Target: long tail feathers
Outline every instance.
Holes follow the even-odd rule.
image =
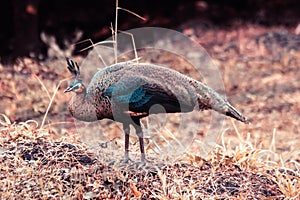
[[[247,124],[251,123],[250,122],[247,118],[242,115],[241,113],[228,103],[227,104],[227,110],[224,114],[228,116],[232,117],[238,120]]]
[[[223,97],[210,88],[203,84],[198,82],[197,82],[193,85],[198,93],[197,95],[199,104],[200,111],[202,109],[212,109],[227,116],[229,116],[235,119],[245,123],[248,124],[251,122],[245,117],[236,109]]]

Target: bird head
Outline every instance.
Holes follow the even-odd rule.
[[[64,92],[64,93],[69,92],[74,92],[78,94],[87,92],[86,91],[86,88],[80,77],[80,70],[78,64],[72,60],[68,58],[66,58],[68,66],[68,70],[75,76],[75,79],[68,87]]]
[[[86,91],[86,88],[83,82],[81,82],[83,81],[79,79],[75,79],[68,87],[64,92],[64,93],[69,92],[74,92],[78,94],[82,93]]]

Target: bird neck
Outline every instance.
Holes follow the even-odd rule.
[[[97,116],[95,105],[94,101],[89,94],[85,91],[83,92],[78,94],[78,93],[73,96],[69,104],[69,110],[72,116],[77,119],[83,121],[92,122],[90,121],[95,121],[98,119]]]

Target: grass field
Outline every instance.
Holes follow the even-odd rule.
[[[263,27],[250,24],[227,29],[215,27],[204,28],[196,22],[192,28],[182,27],[182,31],[198,42],[206,49],[221,73],[227,97],[233,105],[252,121],[249,126],[227,118],[217,143],[207,156],[202,156],[199,141],[203,141],[207,136],[207,130],[220,131],[209,127],[211,112],[193,113],[191,123],[178,132],[178,115],[168,115],[164,124],[155,123],[155,116],[143,122],[147,131],[147,153],[150,161],[145,166],[135,162],[126,164],[119,162],[123,155],[123,134],[118,124],[107,120],[91,124],[76,122],[71,118],[67,110],[67,106],[70,96],[63,93],[69,81],[62,82],[59,88],[60,81],[69,77],[63,59],[49,59],[40,64],[28,58],[20,59],[16,64],[9,66],[0,66],[0,97],[1,101],[0,110],[2,114],[0,124],[0,199],[189,199],[300,199],[300,173],[299,169],[300,153],[300,134],[299,130],[300,104],[300,38],[284,27]],[[172,157],[172,152],[164,153],[155,151],[155,145],[161,142],[154,138],[163,135],[170,141],[170,133],[180,138],[186,139],[190,132],[194,132],[193,138],[186,152]],[[193,68],[183,60],[163,52],[148,54],[141,50],[142,61],[164,64],[184,73],[194,77]],[[132,159],[139,162],[138,142],[132,133],[131,151]],[[40,127],[54,92],[55,97],[42,127]],[[97,66],[98,60],[88,60]],[[75,57],[80,62],[83,57]]]

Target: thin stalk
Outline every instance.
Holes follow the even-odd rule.
[[[118,26],[118,22],[117,24],[118,20],[118,8],[119,10],[118,4],[118,0],[116,0],[116,7],[115,20],[115,24],[114,37],[115,35],[114,41],[115,41],[114,45],[115,49],[114,53],[115,57],[115,63],[116,63],[118,62],[117,57],[117,53],[118,47],[117,38]]]
[[[47,109],[43,118],[40,128],[43,128],[46,118],[53,102],[57,92],[59,88],[62,83],[63,82],[71,78],[67,78],[62,80],[61,80],[57,86],[48,105]]]

